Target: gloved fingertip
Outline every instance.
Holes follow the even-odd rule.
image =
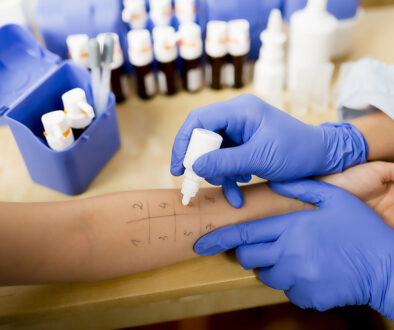
[[[170,171],[173,176],[179,176],[183,175],[184,171],[184,167],[182,166],[176,166],[175,168],[175,166],[170,168]]]
[[[236,183],[232,181],[226,180],[222,186],[223,192],[226,198],[231,205],[235,208],[241,208],[244,204],[244,200],[243,195],[240,189]]]
[[[198,255],[203,256],[212,256],[223,252],[227,250],[226,249],[220,245],[217,244],[216,235],[215,236],[214,233],[204,236],[197,241],[194,246],[194,250]]]
[[[203,155],[197,159],[192,166],[193,170],[198,176],[206,178],[207,177],[212,177],[212,175],[209,175],[208,171],[208,167],[206,164],[206,159],[205,155]]]

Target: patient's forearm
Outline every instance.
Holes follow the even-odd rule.
[[[242,209],[234,209],[226,202],[220,188],[201,189],[198,197],[194,198],[188,207],[182,206],[180,192],[175,190],[138,191],[112,194],[79,201],[55,203],[19,204],[6,203],[0,204],[0,214],[2,221],[0,225],[0,284],[17,284],[63,282],[99,280],[125,275],[158,267],[194,257],[193,246],[197,239],[208,232],[223,226],[303,209],[312,208],[309,205],[274,194],[265,183],[244,187],[245,205]]]

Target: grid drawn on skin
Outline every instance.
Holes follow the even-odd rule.
[[[163,241],[172,241],[176,242],[180,237],[184,238],[182,235],[190,237],[193,236],[198,237],[195,234],[196,229],[194,226],[192,231],[182,227],[185,223],[182,223],[181,228],[178,228],[178,218],[185,222],[185,219],[190,219],[190,222],[198,220],[199,227],[197,230],[201,236],[216,229],[216,227],[212,224],[219,215],[215,211],[215,205],[216,198],[208,194],[204,194],[204,203],[201,203],[198,195],[186,209],[181,203],[181,201],[176,198],[172,200],[172,211],[170,202],[161,202],[155,206],[167,211],[165,215],[157,215],[153,216],[152,214],[160,214],[156,208],[152,213],[152,207],[148,200],[144,203],[140,202],[134,202],[132,206],[140,211],[139,218],[126,221],[126,224],[131,224],[146,220],[148,224],[148,244],[151,244],[152,228],[152,222],[157,221],[169,221],[173,220],[174,224],[173,225],[174,231],[171,233],[166,231],[162,233],[157,233],[156,227],[157,223],[154,224],[154,236]],[[209,207],[202,207],[205,204],[209,205]],[[201,213],[205,214],[204,218],[201,217]],[[145,213],[142,213],[143,209],[146,209]],[[201,212],[203,208],[205,212]],[[145,214],[145,218],[141,215]]]

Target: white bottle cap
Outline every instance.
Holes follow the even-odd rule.
[[[69,57],[76,63],[84,67],[88,67],[88,56],[89,58],[88,50],[88,46],[89,38],[87,34],[75,34],[73,35],[69,35],[66,40],[67,45],[69,54]]]
[[[56,151],[62,151],[66,149],[73,144],[74,140],[73,133],[67,121],[66,116],[64,112],[60,110],[44,114],[41,118],[42,123],[44,127],[44,135],[50,148]]]
[[[95,116],[93,109],[87,102],[85,93],[83,89],[79,88],[75,88],[67,92],[62,95],[62,99],[64,107],[64,111],[66,115],[69,125],[73,128],[78,129],[82,129],[88,126],[92,121]]]
[[[223,139],[220,135],[214,132],[196,127],[193,131],[186,154],[184,160],[183,164],[185,168],[184,181],[182,187],[182,193],[184,196],[182,201],[183,205],[188,205],[190,199],[196,195],[198,191],[203,178],[199,177],[193,170],[192,167],[195,161],[202,155],[215,150],[219,149],[222,143]]]
[[[226,55],[228,50],[228,42],[227,23],[223,21],[209,21],[207,25],[206,42],[206,52],[209,56],[214,57],[222,57]]]
[[[175,13],[178,20],[180,24],[188,22],[195,22],[196,18],[196,7],[195,0],[175,0]]]
[[[129,59],[131,63],[135,66],[144,66],[149,64],[153,62],[153,55],[151,39],[149,31],[145,29],[139,30],[133,30],[129,31],[127,35],[129,48]]]
[[[202,56],[203,50],[203,45],[201,32],[201,28],[198,24],[190,22],[191,23],[184,23],[180,25],[178,33],[180,40],[180,55],[183,59],[190,60],[196,59]]]
[[[111,70],[116,69],[122,66],[124,62],[123,53],[121,48],[118,34],[114,33],[110,33],[112,36],[114,40],[114,49],[113,60],[111,64]],[[105,36],[109,34],[107,33],[101,33],[97,35],[97,40],[100,44],[101,52],[103,52]]]
[[[228,50],[230,55],[235,56],[240,56],[247,55],[250,50],[250,25],[248,21],[244,19],[233,20],[229,21],[228,26]]]
[[[124,0],[124,9],[122,12],[122,18],[124,22],[129,23],[132,29],[141,29],[146,27],[147,17],[146,5],[145,0]]]
[[[176,45],[177,37],[174,28],[171,26],[158,26],[153,29],[153,42],[154,40],[153,47],[155,56],[158,62],[165,63],[173,61],[177,58],[177,50]]]
[[[170,24],[171,20],[172,11],[172,7],[171,0],[149,0],[150,10],[150,16],[155,26],[165,26]]]

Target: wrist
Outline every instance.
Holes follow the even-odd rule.
[[[369,150],[368,145],[366,140],[358,128],[351,124],[346,122],[338,122],[336,123],[325,123],[320,126],[322,134],[323,143],[325,150],[326,159],[325,168],[325,173],[320,174],[328,174],[342,172],[346,169],[353,166],[367,162]]]

